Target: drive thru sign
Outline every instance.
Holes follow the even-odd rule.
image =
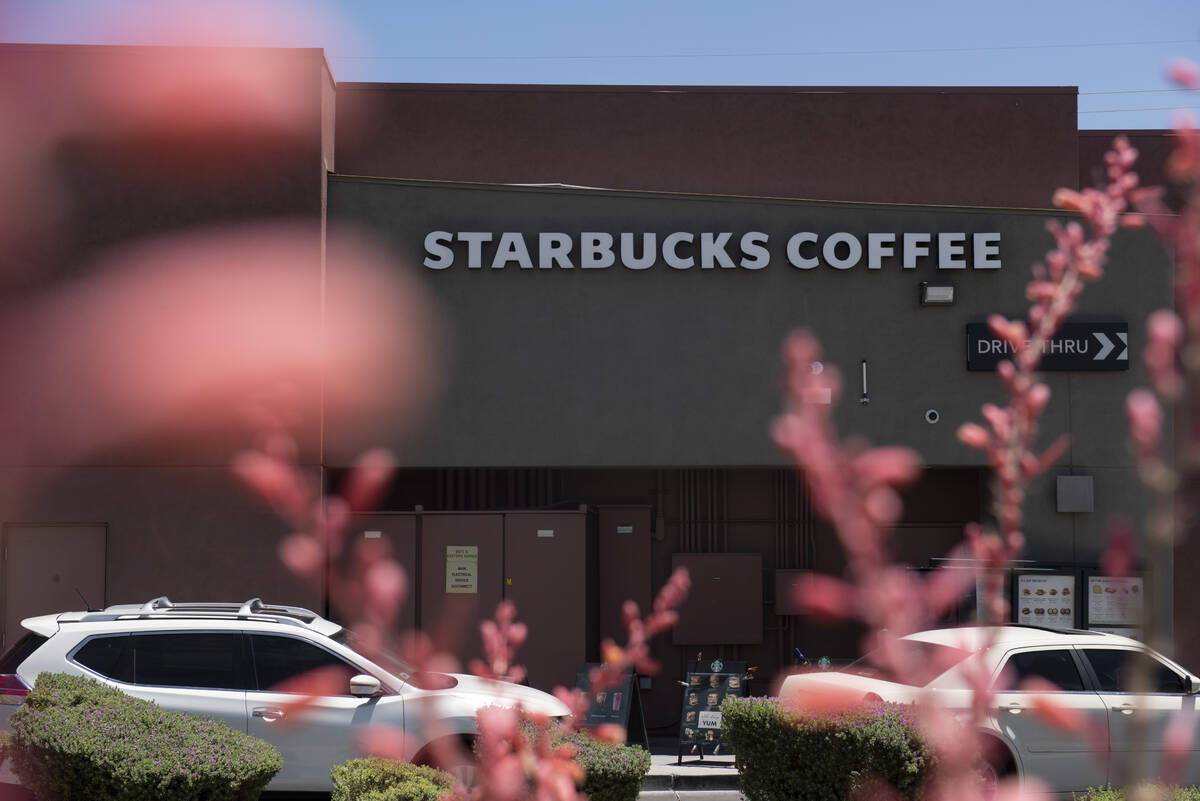
[[[1124,322],[1069,322],[1062,325],[1056,335],[1042,346],[1042,356],[1039,369],[1046,371],[1112,371],[1129,370],[1128,324]],[[995,334],[987,323],[967,323],[967,370],[994,370],[1001,361],[1012,358],[1015,352],[1013,345]]]

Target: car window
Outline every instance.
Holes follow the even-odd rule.
[[[185,633],[145,634],[132,635],[135,679],[136,684],[160,686],[217,689],[246,689],[238,664],[241,650],[241,635],[237,633],[189,632]]]
[[[1070,651],[1066,649],[1055,649],[1019,652],[1010,656],[1003,670],[1003,684],[1006,689],[1017,690],[1024,681],[1031,678],[1045,679],[1064,691],[1084,691],[1082,678]]]
[[[1189,685],[1182,676],[1150,654],[1126,649],[1082,649],[1097,677],[1102,692],[1135,692],[1132,682],[1134,674],[1133,667],[1139,660],[1143,661],[1150,685],[1142,690],[1155,693],[1183,694],[1188,692]]]
[[[134,682],[132,638],[128,635],[94,637],[87,641],[74,653],[73,660],[78,664],[88,668],[104,677],[123,682]]]
[[[349,695],[349,679],[359,671],[332,652],[294,637],[252,634],[250,638],[258,690],[271,690],[288,681],[322,668],[334,667],[343,670],[345,679],[344,690],[338,694]]]
[[[30,632],[16,642],[0,659],[0,674],[14,674],[22,662],[47,641],[46,637]]]

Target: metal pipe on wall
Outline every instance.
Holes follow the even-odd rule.
[[[688,474],[688,470],[684,469],[679,471],[679,480],[683,485],[683,513],[679,516],[680,523],[683,527],[684,535],[684,550],[690,553],[697,549],[691,541],[691,478]]]
[[[690,537],[688,481],[686,469],[679,469],[680,493],[680,519],[681,547],[684,552],[689,552],[693,550]]]
[[[678,549],[682,552],[687,552],[687,546],[684,528],[684,499],[682,470],[677,471],[677,494],[678,518],[677,528],[679,540]]]
[[[691,519],[691,471],[685,469],[679,472],[683,477],[683,488],[684,508],[683,517],[685,529],[688,533],[688,549],[690,553],[696,551],[696,543],[692,542]]]
[[[730,475],[728,469],[724,473],[724,478],[722,491],[723,495],[723,512],[722,516],[723,540],[724,551],[729,552],[729,477]]]
[[[716,551],[716,508],[714,504],[716,497],[716,470],[710,468],[705,471],[708,485],[708,498],[704,499],[704,507],[707,511],[708,520],[704,526],[704,530],[708,537],[708,549],[710,553]]]
[[[780,475],[781,509],[781,537],[783,541],[784,556],[780,567],[787,568],[792,566],[792,549],[790,523],[792,519],[791,497],[788,472],[784,470]]]
[[[785,550],[783,500],[783,492],[781,471],[776,470],[773,479],[773,484],[775,551],[775,568],[777,569],[784,565],[786,557]],[[782,664],[785,660],[784,655],[784,634],[782,620],[777,601],[774,608],[776,633],[776,645],[777,661]]]

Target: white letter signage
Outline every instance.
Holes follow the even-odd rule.
[[[632,271],[668,268],[675,270],[759,271],[768,268],[776,258],[783,257],[788,265],[798,270],[871,271],[927,269],[946,270],[999,270],[1002,266],[1000,232],[926,231],[815,232],[801,230],[776,239],[764,231],[575,231],[517,232],[432,230],[423,237],[424,267],[440,272],[456,266],[474,270],[516,267],[522,270],[582,269],[603,271],[616,266]]]

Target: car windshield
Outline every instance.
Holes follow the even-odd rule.
[[[878,667],[879,662],[876,651],[869,652],[842,669],[843,672],[880,679],[915,687],[922,687],[964,660],[970,655],[970,651],[950,646],[911,640],[903,640],[903,645],[908,651],[908,659],[914,667],[913,671],[903,676],[896,676]]]
[[[373,660],[382,667],[403,679],[407,681],[411,674],[415,672],[414,668],[406,661],[389,650],[381,649],[378,657]],[[342,628],[329,638],[334,641],[353,650],[357,653],[361,653],[356,644],[356,635],[348,628]]]

